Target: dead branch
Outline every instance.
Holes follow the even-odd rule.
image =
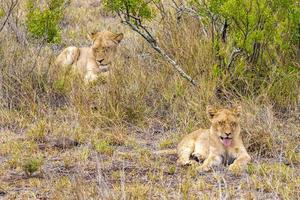
[[[0,32],[2,31],[8,21],[9,17],[11,16],[12,12],[17,5],[18,4],[18,0],[11,0],[11,2],[9,8],[7,12],[7,14],[3,23],[0,28]]]
[[[182,77],[186,79],[194,85],[196,85],[196,83],[194,79],[185,72],[184,71],[178,63],[159,46],[157,41],[154,37],[150,32],[147,27],[144,26],[139,18],[130,14],[128,10],[124,13],[119,12],[117,13],[123,23],[129,26],[132,30],[136,32],[141,36],[150,44],[152,48],[158,52],[165,60],[169,62]]]

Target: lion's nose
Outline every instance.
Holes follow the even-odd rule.
[[[224,134],[226,134],[226,136],[230,136],[231,134],[232,133],[228,132]]]

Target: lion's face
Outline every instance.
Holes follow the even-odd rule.
[[[92,47],[96,61],[99,66],[104,66],[110,64],[116,52],[117,47],[123,38],[123,33],[118,34],[108,31],[104,31],[100,32],[97,32],[89,34],[88,36],[92,42]]]
[[[208,115],[210,120],[212,124],[212,128],[214,132],[219,138],[223,145],[227,147],[231,145],[234,138],[240,134],[239,118],[240,116],[241,108],[242,107],[238,106],[230,109],[218,109],[210,107],[207,108]]]

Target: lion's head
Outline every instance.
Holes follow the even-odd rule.
[[[225,108],[219,109],[209,106],[208,106],[207,110],[208,116],[212,124],[211,127],[213,131],[213,133],[217,134],[217,135],[224,146],[228,147],[232,144],[233,138],[238,137],[240,133],[240,128],[239,121],[241,110],[241,106],[237,106],[229,109]]]
[[[91,46],[95,56],[97,64],[100,66],[104,66],[110,64],[111,61],[116,52],[117,47],[123,38],[123,33],[121,33],[117,34],[109,31],[104,31],[100,32],[95,32],[88,34],[88,38],[92,41],[92,46]]]

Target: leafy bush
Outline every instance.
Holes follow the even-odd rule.
[[[259,53],[263,54],[271,50],[275,47],[282,51],[289,49],[295,45],[297,41],[296,39],[296,35],[298,31],[298,21],[294,19],[300,18],[300,10],[297,6],[297,1],[293,0],[281,1],[274,1],[260,0],[262,1],[244,0],[235,1],[233,0],[226,0],[220,10],[220,14],[230,21],[229,23],[232,24],[231,35],[233,42],[240,48],[244,49],[254,62],[255,57],[255,53]],[[259,51],[261,52],[254,52]]]
[[[192,0],[191,3],[204,20],[207,27],[212,29],[212,41],[216,57],[218,61],[218,67],[215,66],[214,70],[219,72],[220,78],[224,85],[224,89],[236,94],[244,96],[258,96],[267,94],[269,100],[281,107],[289,105],[296,105],[299,101],[299,92],[290,89],[299,87],[299,80],[300,72],[294,67],[297,62],[297,54],[300,35],[299,28],[300,9],[296,0],[277,1],[271,1],[263,0],[259,1],[247,0],[222,0],[196,1]],[[232,55],[233,49],[240,49],[239,55],[233,59],[230,55]],[[227,38],[222,38],[224,33]],[[227,28],[227,32],[223,31]]]
[[[30,34],[35,38],[41,38],[46,40],[47,42],[52,43],[59,43],[61,39],[61,37],[59,29],[59,24],[62,18],[63,14],[63,8],[64,0],[49,0],[47,1],[47,5],[42,9],[39,5],[38,1],[32,0],[28,0],[27,2],[27,6],[28,12],[26,16],[26,25]]]
[[[107,8],[116,12],[121,13],[128,12],[133,14],[133,16],[137,16],[141,18],[141,19],[145,19],[150,20],[154,15],[154,10],[151,5],[153,1],[137,0],[105,0],[104,3]],[[158,0],[155,1],[158,2]]]

